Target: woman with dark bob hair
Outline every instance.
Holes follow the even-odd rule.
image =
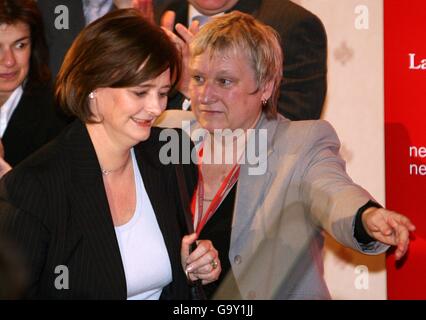
[[[4,148],[4,154],[0,155],[1,176],[6,171],[20,162],[36,150],[55,137],[66,124],[65,120],[56,113],[53,106],[53,95],[50,86],[50,73],[47,65],[48,57],[46,42],[44,38],[42,18],[34,0],[0,0],[0,120],[0,135]]]
[[[162,29],[145,20],[136,9],[116,10],[92,23],[81,32],[67,54],[57,79],[56,96],[61,106],[77,119],[50,144],[29,158],[5,176],[0,185],[0,230],[19,245],[31,269],[28,298],[81,299],[189,299],[189,288],[185,273],[193,280],[201,279],[204,284],[217,280],[221,270],[217,252],[209,241],[201,240],[190,255],[189,246],[196,241],[196,234],[185,236],[181,228],[182,214],[174,166],[163,164],[158,157],[162,144],[159,140],[160,130],[152,127],[153,121],[165,110],[169,90],[180,77],[179,54]]]

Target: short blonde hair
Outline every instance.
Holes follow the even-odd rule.
[[[196,34],[191,44],[191,59],[207,51],[210,55],[221,54],[230,50],[235,53],[242,53],[246,54],[250,61],[257,83],[257,89],[271,81],[273,82],[273,87],[272,96],[263,107],[263,110],[269,119],[277,117],[277,106],[283,74],[283,56],[278,33],[272,28],[260,22],[251,16],[247,14],[237,11],[232,12],[213,19],[202,27],[200,31]]]

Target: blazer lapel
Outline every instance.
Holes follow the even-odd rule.
[[[25,144],[29,142],[24,139],[28,134],[32,132],[36,132],[36,129],[39,124],[41,119],[37,111],[37,107],[32,100],[32,96],[30,95],[24,90],[22,97],[11,117],[8,124],[3,136],[3,139],[17,142],[20,144]]]
[[[100,168],[96,154],[85,125],[77,120],[73,124],[71,129],[68,133],[67,143],[64,150],[69,154],[72,175],[70,183],[70,188],[69,192],[73,208],[72,213],[77,222],[90,249],[90,257],[96,267],[103,289],[110,293],[113,298],[118,298],[125,299],[127,296],[127,291],[125,275],[118,244],[116,237],[110,210],[103,182]]]
[[[159,142],[159,134],[160,130],[157,128],[152,128],[150,138],[146,141],[139,144],[134,148],[137,161],[144,185],[154,211],[169,257],[171,263],[173,282],[167,287],[163,289],[162,297],[177,297],[181,298],[187,296],[187,291],[186,280],[180,264],[180,247],[182,232],[179,228],[178,221],[178,215],[181,210],[176,208],[177,203],[175,186],[174,173],[171,166],[165,166],[160,163],[159,154],[161,145]]]
[[[171,11],[175,12],[176,15],[175,20],[175,24],[180,23],[186,26],[187,26],[188,14],[188,2],[186,1],[173,1],[167,5],[155,4],[154,2],[154,7],[155,21],[159,24],[160,24],[162,15],[167,11]]]
[[[256,141],[256,149],[255,153],[259,154],[258,148],[260,139],[264,139],[261,135],[259,129],[264,129],[267,134],[267,142],[266,147],[267,153],[267,157],[263,159],[259,159],[259,162],[250,164],[246,163],[241,165],[239,178],[237,188],[232,226],[231,243],[231,248],[234,249],[233,244],[238,243],[242,243],[245,241],[237,241],[244,230],[248,229],[254,217],[257,207],[261,202],[264,197],[264,192],[268,189],[272,176],[270,169],[270,163],[275,163],[277,159],[273,147],[273,140],[275,136],[277,122],[269,121],[262,115],[255,129],[255,134],[250,137],[251,141]],[[197,131],[201,128],[198,122],[193,121],[187,133],[190,135],[197,148],[200,142]],[[254,175],[252,170],[256,168],[262,168],[264,166],[267,168],[265,174]]]
[[[261,119],[255,129],[255,134],[249,139],[256,139],[256,154],[259,155],[259,143],[263,137],[258,129],[266,129],[267,137],[267,157],[263,159],[261,158],[259,162],[253,165],[248,163],[242,164],[237,189],[232,226],[231,243],[231,248],[235,249],[232,244],[238,243],[243,244],[244,240],[240,241],[240,237],[244,231],[249,229],[251,225],[258,207],[262,204],[265,197],[265,191],[268,189],[271,182],[272,174],[270,170],[271,164],[276,162],[276,156],[273,147],[273,141],[276,129],[276,123],[268,121],[262,113]],[[249,170],[255,168],[262,168],[266,166],[266,172],[263,174],[255,175]]]

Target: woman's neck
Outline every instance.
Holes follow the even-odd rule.
[[[257,124],[260,119],[262,113],[260,112],[249,128],[243,129],[230,129],[226,131],[224,129],[220,134],[215,134],[215,132],[209,132],[204,138],[203,164],[207,164],[226,165],[235,164],[242,160],[242,156],[244,156],[247,143],[251,133],[251,130],[256,127]]]
[[[118,174],[123,173],[128,166],[131,161],[131,156],[130,152],[131,146],[124,146],[117,142],[119,141],[113,141],[107,134],[101,124],[86,124],[86,126],[95,149],[96,154],[103,173],[105,175],[112,173]]]

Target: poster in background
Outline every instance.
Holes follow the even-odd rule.
[[[385,0],[384,7],[385,70],[384,74],[385,84],[386,188],[386,203],[389,208],[404,213],[410,217],[415,224],[417,228],[406,259],[400,263],[396,263],[392,255],[387,258],[388,283],[388,299],[426,299],[426,277],[424,276],[426,268],[426,207],[425,203],[426,195],[426,0],[411,0],[407,1]]]

